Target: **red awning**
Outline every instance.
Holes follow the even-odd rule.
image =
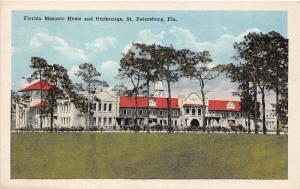
[[[147,108],[148,106],[148,101],[149,103],[149,108],[162,109],[167,109],[168,107],[167,102],[167,98],[157,97],[137,97],[137,108]],[[135,97],[121,96],[120,97],[120,108],[135,108]],[[178,100],[178,98],[171,98],[171,109],[179,109]]]
[[[54,85],[44,80],[40,80],[42,81],[38,81],[26,87],[19,91],[20,92],[30,91],[35,90],[41,90],[46,91],[53,90],[57,89],[55,90],[61,91],[61,89],[60,89]]]
[[[31,107],[38,107],[36,108],[45,107],[48,105],[44,102],[40,102],[36,104]]]
[[[208,110],[217,111],[240,111],[240,101],[236,101],[222,100],[209,100],[208,103]]]

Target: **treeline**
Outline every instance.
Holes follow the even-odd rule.
[[[255,133],[258,133],[258,126],[257,122],[259,115],[259,105],[257,98],[259,92],[261,93],[261,97],[263,133],[266,134],[267,131],[266,126],[266,118],[265,113],[266,105],[265,101],[266,93],[270,91],[275,92],[276,100],[274,106],[277,118],[276,126],[277,130],[277,134],[279,134],[279,126],[288,124],[288,45],[288,40],[275,31],[264,34],[265,33],[251,33],[244,37],[244,41],[233,44],[236,53],[233,57],[237,64],[232,63],[224,66],[224,70],[227,76],[234,82],[238,83],[238,89],[237,93],[240,97],[241,101],[241,111],[248,120],[253,119],[254,123]],[[249,128],[249,133],[250,131],[250,125]]]
[[[142,43],[133,43],[128,52],[122,55],[120,62],[119,77],[130,81],[132,87],[129,88],[122,84],[115,86],[113,90],[119,95],[126,95],[133,96],[137,106],[137,96],[141,95],[150,96],[150,86],[157,81],[164,81],[167,85],[168,101],[168,132],[172,132],[174,128],[171,124],[171,110],[172,84],[179,81],[180,78],[187,78],[198,81],[203,104],[202,111],[202,121],[203,133],[206,129],[205,116],[206,95],[205,88],[207,81],[214,79],[221,73],[225,73],[228,78],[239,85],[237,93],[241,99],[241,112],[249,119],[254,120],[255,128],[255,133],[258,133],[257,121],[259,116],[259,108],[260,104],[257,99],[259,89],[262,95],[263,129],[266,135],[265,116],[265,95],[267,91],[275,91],[276,99],[277,131],[279,135],[279,121],[284,124],[287,124],[287,112],[288,108],[287,103],[288,98],[287,94],[288,72],[288,40],[283,37],[278,33],[272,32],[266,34],[260,33],[249,33],[242,42],[233,44],[236,53],[233,57],[234,63],[219,65],[215,67],[211,67],[212,60],[209,51],[194,52],[188,49],[176,49],[171,46],[164,46],[156,44],[149,45]],[[45,59],[38,57],[32,57],[30,66],[34,71],[27,81],[34,79],[47,80],[58,88],[47,93],[41,91],[41,100],[44,93],[47,105],[46,108],[41,108],[41,114],[49,114],[51,118],[51,131],[53,131],[53,113],[60,99],[69,99],[82,114],[86,119],[86,123],[88,127],[91,125],[91,117],[93,113],[91,106],[93,100],[101,101],[97,99],[94,94],[97,89],[108,86],[107,82],[99,79],[101,75],[91,63],[85,63],[80,66],[76,75],[82,79],[82,83],[73,83],[69,77],[67,71],[63,66],[55,64],[49,65]],[[134,126],[138,131],[137,112],[135,106]],[[147,131],[150,132],[149,121],[147,124]],[[147,116],[149,119],[149,111],[147,111]]]

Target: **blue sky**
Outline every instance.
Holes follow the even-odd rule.
[[[159,44],[168,45],[172,44],[176,49],[187,48],[197,51],[208,50],[212,53],[213,65],[222,64],[231,62],[230,58],[234,52],[232,45],[234,42],[242,40],[243,36],[250,32],[265,32],[274,31],[278,32],[285,37],[288,37],[287,24],[287,12],[283,11],[253,11],[249,12],[243,11],[14,11],[12,17],[12,89],[17,90],[27,84],[21,77],[29,75],[32,71],[29,67],[31,56],[39,56],[45,58],[49,64],[57,63],[62,65],[67,68],[72,79],[76,81],[75,73],[78,65],[85,62],[93,63],[96,68],[102,73],[102,79],[105,79],[111,86],[122,82],[116,78],[118,65],[123,52],[126,52],[132,42],[159,43]],[[178,21],[172,22],[125,22],[75,21],[24,21],[24,16],[61,16],[65,17],[69,16],[92,17],[121,17],[125,19],[127,17],[161,17],[165,18],[169,16],[173,17]],[[228,80],[221,77],[212,82],[208,83],[207,90],[211,98],[230,98],[235,86]],[[173,86],[175,95],[182,94],[187,94],[190,92],[199,92],[198,82],[194,81],[183,80]]]

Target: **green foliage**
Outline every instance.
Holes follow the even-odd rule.
[[[250,33],[244,37],[244,41],[233,44],[237,54],[233,58],[237,61],[241,61],[239,65],[230,64],[225,68],[228,77],[230,77],[233,82],[238,82],[239,84],[240,95],[242,98],[243,106],[248,106],[249,112],[252,112],[253,107],[254,119],[256,125],[256,117],[258,116],[257,95],[257,88],[259,88],[262,94],[263,122],[264,133],[266,133],[265,122],[265,90],[273,90],[276,95],[276,110],[277,116],[282,122],[287,123],[288,97],[288,40],[283,37],[278,33],[273,31],[266,34],[260,33]],[[255,96],[251,107],[251,95]]]
[[[84,63],[80,65],[79,66],[79,70],[74,74],[77,76],[81,78],[83,82],[75,84],[76,93],[73,93],[74,99],[72,102],[75,106],[86,118],[87,123],[88,127],[91,125],[91,117],[93,114],[91,108],[93,101],[92,99],[97,97],[90,97],[95,93],[97,89],[102,89],[102,87],[107,87],[109,86],[107,82],[99,78],[101,75],[93,65],[93,64],[88,63]],[[100,101],[100,98],[95,100]],[[87,95],[83,93],[86,91]]]
[[[70,79],[68,73],[67,69],[60,65],[56,64],[48,64],[46,60],[40,57],[31,57],[31,63],[30,67],[34,69],[33,73],[31,75],[27,80],[31,81],[32,79],[36,79],[45,80],[49,82],[55,86],[48,91],[42,92],[43,99],[47,105],[46,108],[42,108],[42,113],[50,115],[51,122],[50,127],[53,132],[53,126],[54,112],[57,107],[60,100],[70,98],[73,102],[77,100],[78,96],[75,89],[75,86]]]

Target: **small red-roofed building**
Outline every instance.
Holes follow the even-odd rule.
[[[42,121],[41,118],[41,111],[43,111],[47,108],[47,104],[45,101],[48,92],[52,90],[56,90],[61,92],[62,90],[45,80],[39,80],[37,81],[32,83],[18,91],[18,92],[25,93],[29,98],[29,102],[26,106],[18,104],[16,106],[16,128],[23,128],[36,129],[41,127],[44,128],[50,127],[50,120],[49,116],[45,115],[45,113],[42,113]],[[56,124],[56,120],[57,116],[56,111],[54,114],[54,124]]]
[[[240,112],[240,101],[234,100],[208,100],[208,106],[207,125],[210,126],[216,126],[216,124],[225,127],[231,127],[239,125],[245,125],[245,120]]]

